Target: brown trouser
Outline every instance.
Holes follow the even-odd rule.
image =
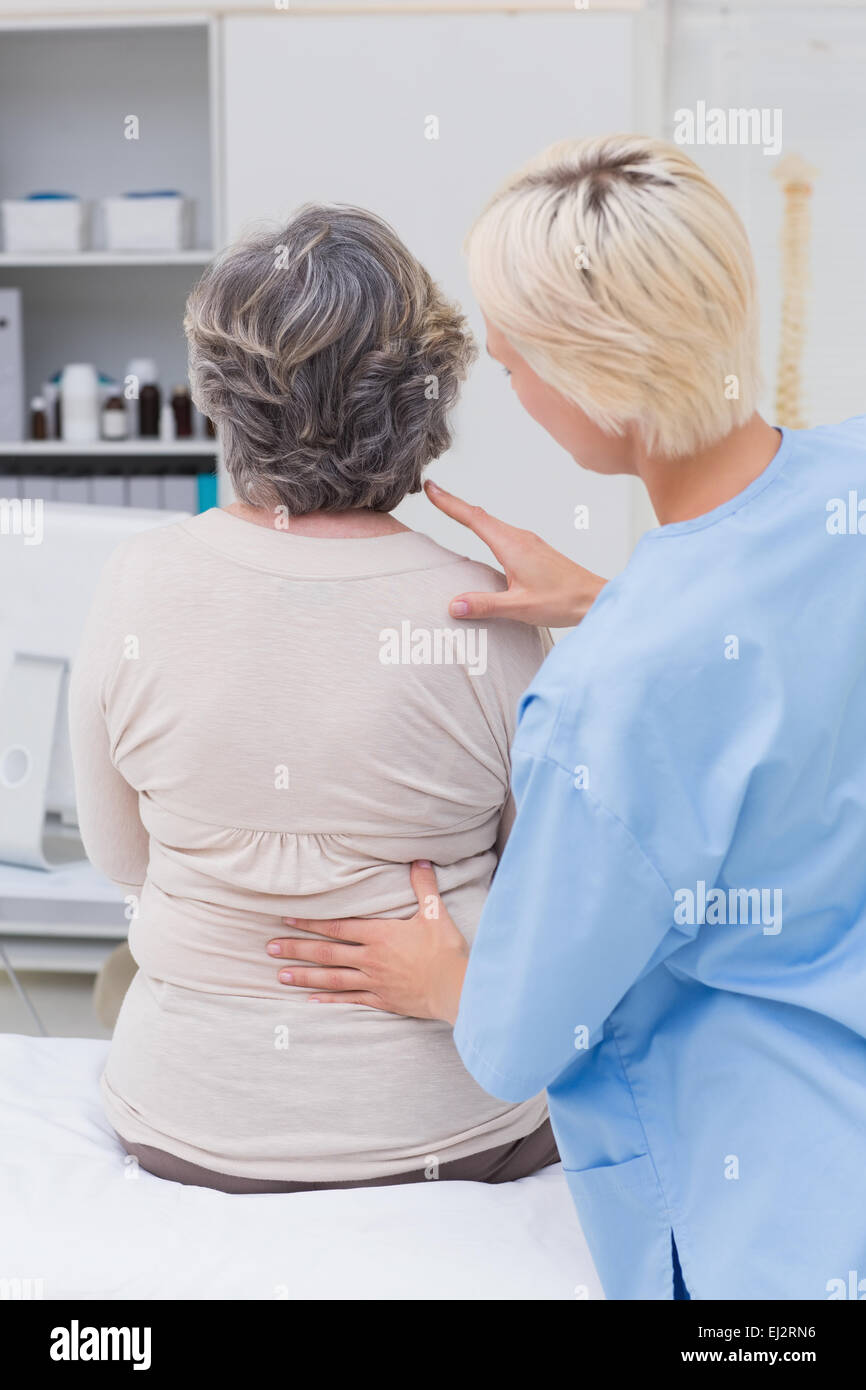
[[[119,1135],[127,1153],[137,1158],[141,1168],[165,1180],[237,1194],[284,1193],[394,1185],[428,1180],[428,1165],[390,1176],[360,1180],[321,1182],[295,1182],[249,1178],[214,1172],[151,1146],[127,1142]],[[529,1135],[507,1144],[483,1150],[465,1157],[438,1163],[437,1179],[501,1183],[525,1177],[559,1161],[559,1155],[549,1119]]]

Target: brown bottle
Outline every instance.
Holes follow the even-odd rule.
[[[149,382],[140,386],[139,395],[139,435],[144,438],[159,437],[159,426],[161,402],[159,387],[154,383]]]
[[[192,404],[189,392],[185,386],[174,386],[172,393],[171,402],[175,423],[175,434],[178,439],[191,437],[193,432],[192,427]]]
[[[41,396],[36,396],[31,401],[31,440],[45,440],[47,436],[47,406],[45,398]]]

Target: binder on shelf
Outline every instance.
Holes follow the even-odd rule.
[[[19,494],[22,498],[49,500],[56,500],[56,479],[45,474],[37,475],[22,475],[18,478]]]
[[[161,477],[152,474],[146,475],[132,476],[129,480],[129,505],[150,509],[158,509],[164,505],[162,500]]]
[[[166,474],[163,479],[163,506],[169,511],[182,511],[194,513],[199,509],[198,475]]]
[[[102,474],[94,476],[91,481],[91,499],[94,504],[105,506],[119,506],[128,505],[127,481],[123,476]]]
[[[0,293],[0,441],[13,442],[21,438],[24,426],[24,383],[21,291],[16,288],[1,288]]]
[[[51,500],[107,506],[128,506],[194,513],[218,506],[218,479],[215,471],[202,471],[198,461],[176,459],[162,469],[154,469],[153,460],[146,457],[112,456],[108,454],[95,459],[91,456],[52,458],[46,455],[43,469],[36,474],[32,457],[0,456],[0,497]]]
[[[55,501],[84,504],[92,501],[90,479],[86,477],[59,477],[56,481]]]
[[[217,476],[215,472],[198,473],[198,513],[218,506],[217,489]]]

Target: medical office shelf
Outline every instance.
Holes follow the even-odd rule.
[[[132,358],[154,359],[164,402],[188,374],[182,323],[185,301],[202,270],[223,242],[219,18],[190,6],[191,13],[119,14],[113,7],[102,14],[0,17],[0,127],[16,135],[6,143],[0,174],[0,200],[43,190],[68,191],[92,203],[92,244],[82,252],[6,252],[0,235],[0,287],[16,287],[22,294],[25,368],[24,433],[30,433],[30,401],[69,362],[91,362],[98,371],[120,383]],[[59,473],[92,465],[97,475],[117,460],[138,471],[150,461],[154,473],[200,462],[205,472],[219,459],[218,442],[205,434],[197,416],[192,439],[139,439],[74,443],[58,439],[0,442],[0,463],[42,474],[55,463]],[[195,202],[194,245],[176,252],[111,251],[105,245],[101,198],[160,188],[175,188]],[[127,112],[140,118],[139,140],[127,141],[123,133]]]
[[[0,252],[0,268],[67,268],[84,269],[92,267],[156,267],[205,265],[214,257],[215,251],[211,248],[200,248],[167,253],[117,252],[94,250],[64,254],[38,253],[27,254]]]
[[[71,456],[78,458],[113,456],[170,458],[189,456],[215,457],[218,453],[218,441],[210,439],[185,439],[172,441],[153,439],[137,439],[113,441],[97,441],[90,443],[75,443],[61,440],[0,442],[0,457],[26,457],[33,456],[45,458]]]

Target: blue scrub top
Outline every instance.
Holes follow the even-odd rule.
[[[512,759],[516,817],[472,950],[454,1038],[467,1068],[490,1093],[514,1102],[548,1089],[551,1117],[573,1197],[608,1298],[672,1298],[671,1232],[692,1298],[866,1298],[866,416],[832,427],[783,434],[780,449],[764,473],[732,501],[695,520],[661,527],[641,539],[626,570],[606,587],[581,625],[556,646],[522,700]]]

